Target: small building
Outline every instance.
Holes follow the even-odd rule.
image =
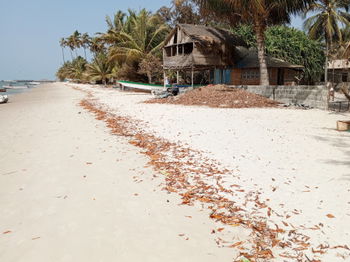
[[[179,76],[181,72],[190,72],[193,86],[194,73],[199,72],[208,74],[208,83],[215,84],[242,85],[258,85],[260,77],[259,65],[257,51],[247,48],[243,40],[226,30],[201,25],[179,24],[174,28],[165,41],[163,52],[163,67],[165,71],[173,71],[177,72],[177,83],[179,83]],[[295,65],[279,59],[267,56],[267,63],[271,85],[291,85],[299,81],[299,76],[303,69],[303,66]]]
[[[331,60],[328,64],[328,79],[330,82],[337,83],[346,83],[350,82],[350,60],[348,59],[334,59],[336,60]]]

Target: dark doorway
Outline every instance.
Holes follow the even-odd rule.
[[[277,79],[277,85],[284,85],[284,69],[279,68],[278,70]]]
[[[348,73],[342,73],[342,82],[348,82]]]

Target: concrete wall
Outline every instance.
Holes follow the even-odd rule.
[[[288,104],[291,103],[302,104],[307,105],[314,108],[323,109],[323,110],[327,109],[327,102],[328,90],[323,86],[231,86],[233,87],[242,88],[250,92],[261,95],[280,102]]]

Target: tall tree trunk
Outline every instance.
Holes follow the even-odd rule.
[[[260,74],[260,85],[264,86],[268,86],[270,85],[269,81],[269,77],[267,65],[265,49],[265,37],[264,33],[263,26],[259,24],[255,24],[255,29],[257,40],[258,55]]]
[[[73,53],[71,49],[70,48],[70,52],[72,61],[74,60],[73,55]]]
[[[87,60],[86,52],[86,48],[84,46],[83,50],[84,48],[84,52],[85,60]]]
[[[147,72],[147,76],[148,78],[149,84],[152,84],[152,73],[151,72]]]
[[[65,65],[65,58],[64,53],[64,49],[65,48],[61,47],[62,53],[63,62]]]
[[[327,87],[328,79],[328,69],[329,53],[329,45],[327,37],[326,39],[326,54],[325,69],[325,84]]]
[[[331,86],[328,82],[328,70],[329,54],[329,42],[327,36],[326,38],[326,52],[325,69],[325,89],[328,90],[327,103],[327,109],[329,109],[329,103],[331,98],[330,97],[330,92]]]

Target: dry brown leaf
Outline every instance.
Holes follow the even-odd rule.
[[[245,242],[243,241],[239,241],[241,242],[237,242],[229,246],[229,248],[234,248],[243,244]]]
[[[283,221],[282,222],[287,228],[289,225],[289,224]]]
[[[271,228],[266,222],[261,221],[261,213],[250,214],[242,208],[248,204],[253,202],[258,209],[268,208],[268,215],[274,214],[279,215],[265,204],[267,200],[260,200],[258,191],[254,198],[250,193],[240,194],[246,196],[246,203],[240,206],[233,201],[224,198],[220,193],[223,192],[235,195],[239,192],[246,192],[238,185],[231,185],[230,187],[236,187],[235,193],[227,189],[221,185],[223,177],[217,175],[219,174],[226,175],[231,174],[229,170],[221,169],[219,164],[207,161],[205,158],[198,160],[202,156],[200,152],[174,144],[154,136],[143,131],[135,134],[135,130],[140,130],[134,127],[140,127],[133,119],[119,116],[105,112],[95,106],[93,102],[86,100],[81,103],[84,108],[94,113],[97,118],[105,121],[113,134],[130,137],[130,144],[139,147],[150,159],[149,166],[151,166],[157,171],[162,171],[166,172],[166,176],[162,177],[165,181],[164,189],[170,192],[177,192],[182,198],[184,204],[192,205],[197,201],[207,203],[206,207],[211,210],[212,214],[210,217],[226,225],[237,226],[243,226],[252,230],[254,235],[260,236],[257,238],[250,238],[249,243],[254,245],[255,248],[249,250],[250,254],[246,253],[240,253],[248,258],[252,258],[254,261],[258,258],[270,259],[273,257],[272,250],[268,249],[278,245],[286,249],[295,246],[300,249],[306,248],[306,244],[302,244],[297,236],[302,236],[305,241],[306,236],[293,230],[286,231],[276,226],[276,229]],[[215,185],[209,185],[205,182],[205,178],[215,179]],[[281,242],[278,238],[280,232],[287,239]],[[237,243],[230,245],[233,246],[237,245],[237,249],[243,248]],[[294,209],[293,214],[300,214],[300,211]],[[173,155],[171,161],[167,157],[169,153]],[[179,236],[185,236],[185,234],[179,234]],[[193,180],[187,179],[192,176]],[[223,101],[219,101],[221,106]],[[216,230],[220,232],[220,228]],[[288,214],[286,218],[290,217]]]
[[[210,107],[223,108],[246,108],[255,107],[253,108],[262,107],[278,107],[278,102],[269,99],[265,97],[248,92],[242,89],[236,88],[229,88],[223,85],[219,85],[217,86],[208,86],[199,88],[188,92],[184,95],[182,95],[175,97],[171,97],[164,99],[152,99],[145,102],[146,103],[176,104],[189,105],[198,105],[202,106],[205,105]]]
[[[197,200],[199,200],[201,202],[208,203],[212,202],[212,200],[208,198],[202,197],[201,198],[197,198]]]

